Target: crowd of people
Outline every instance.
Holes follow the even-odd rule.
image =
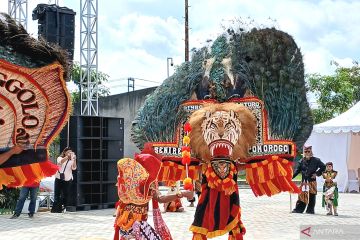
[[[324,179],[322,202],[322,206],[326,208],[327,213],[325,214],[338,216],[337,208],[338,204],[338,192],[336,180],[337,172],[334,170],[332,162],[323,163],[320,159],[313,156],[312,146],[306,146],[303,151],[303,157],[298,164],[294,171],[293,178],[301,173],[301,182],[300,186],[301,192],[298,197],[293,213],[303,213],[304,211],[309,214],[314,214],[316,201],[317,189],[317,184],[316,177],[323,177]],[[59,169],[55,176],[54,197],[54,201],[51,212],[56,213],[65,212],[68,205],[68,199],[70,188],[73,178],[73,172],[77,167],[75,153],[69,147],[65,148],[57,159]],[[19,217],[23,208],[26,199],[30,194],[30,203],[28,209],[28,214],[30,218],[34,217],[37,196],[39,189],[39,182],[21,187],[19,199],[18,199],[12,219]],[[179,196],[180,190],[180,182],[170,186],[168,192],[164,197],[164,211],[167,212],[181,212],[185,210],[181,201],[182,196],[173,198],[172,196]],[[22,146],[15,146],[7,152],[0,154],[0,165],[6,162],[8,158],[23,151]],[[195,196],[189,195],[186,191],[183,195],[186,195],[190,203],[189,207],[194,207]],[[201,184],[199,180],[195,182],[195,192],[199,197],[201,190]],[[159,195],[153,195],[160,199]],[[160,192],[156,191],[154,193],[158,194]]]
[[[333,163],[328,161],[325,165],[319,158],[313,156],[312,146],[305,146],[303,152],[303,157],[299,162],[294,170],[293,178],[294,178],[301,173],[301,178],[300,189],[302,190],[298,197],[295,207],[292,212],[295,213],[303,213],[304,211],[309,214],[315,214],[315,210],[317,190],[317,184],[316,177],[323,177],[324,179],[322,202],[322,207],[325,207],[327,211],[327,215],[333,215],[338,216],[337,210],[338,202],[338,192],[336,180],[337,172],[333,168]],[[183,212],[184,210],[183,203],[179,198],[172,201],[164,203],[164,212]],[[180,182],[176,182],[169,187],[167,195],[173,195],[180,192]],[[196,180],[194,186],[194,190],[199,199],[201,190],[201,180]],[[195,196],[187,200],[190,203],[188,207],[195,207],[194,203],[196,202]]]
[[[55,175],[54,190],[54,202],[51,211],[53,213],[58,213],[65,212],[68,205],[68,197],[71,193],[70,188],[73,178],[73,171],[77,169],[76,159],[76,154],[68,147],[63,150],[61,154],[57,159],[57,164],[59,167],[59,169]],[[25,201],[30,195],[30,200],[28,208],[28,217],[33,218],[35,213],[36,207],[36,202],[39,190],[40,182],[36,182],[29,184],[25,184],[21,187],[18,201],[17,201],[14,213],[11,217],[11,219],[15,219],[19,217],[24,207]],[[16,145],[8,151],[0,154],[0,165],[4,164],[11,156],[21,153],[24,149],[21,145]]]
[[[327,211],[327,215],[333,215],[338,216],[337,210],[338,200],[338,192],[336,180],[337,171],[333,170],[333,163],[331,162],[324,164],[320,159],[313,156],[312,146],[305,146],[303,152],[303,158],[299,162],[294,172],[293,177],[294,178],[301,173],[301,182],[300,186],[301,192],[298,196],[295,208],[292,212],[295,213],[303,213],[306,207],[306,213],[311,214],[315,214],[315,209],[317,190],[317,184],[316,177],[322,176],[324,179],[323,193],[323,197],[322,206],[326,206]]]

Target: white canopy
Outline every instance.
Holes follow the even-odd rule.
[[[313,146],[314,156],[319,157],[324,163],[329,162],[333,162],[334,169],[339,172],[338,173],[337,179],[339,191],[343,192],[349,190],[349,183],[354,182],[356,175],[359,171],[360,165],[360,101],[352,107],[352,108],[340,115],[330,120],[320,124],[315,125],[311,135],[305,144]],[[319,182],[318,189],[322,188],[323,179],[318,177]]]
[[[346,132],[344,133],[351,132],[356,132],[354,133],[360,132],[360,102],[358,102],[358,103],[348,110],[340,115],[332,119],[320,124],[315,125],[313,131],[320,133],[324,132],[325,133],[333,133]]]

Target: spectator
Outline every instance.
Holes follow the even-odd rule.
[[[69,191],[73,178],[73,170],[76,170],[77,166],[76,161],[76,156],[74,152],[68,147],[66,147],[61,154],[57,159],[57,163],[60,169],[58,171],[55,176],[54,197],[54,203],[51,212],[58,213],[65,212],[68,204],[68,199]]]
[[[20,193],[20,195],[16,205],[15,211],[11,219],[15,219],[19,217],[22,211],[24,204],[25,201],[29,193],[30,193],[30,202],[28,208],[28,212],[29,210],[28,216],[31,218],[33,218],[35,212],[37,195],[40,183],[33,183],[33,184],[25,185],[21,188]]]

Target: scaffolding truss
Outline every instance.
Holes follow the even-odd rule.
[[[26,0],[8,0],[8,14],[24,27],[27,31],[28,7],[28,1]]]
[[[80,65],[81,69],[80,74],[80,84],[81,106],[81,115],[98,116],[98,38],[97,34],[98,30],[98,0],[81,0],[80,3],[80,50]]]

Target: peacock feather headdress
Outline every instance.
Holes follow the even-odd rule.
[[[294,40],[289,34],[274,28],[254,29],[247,31],[240,30],[236,31],[230,29],[215,40],[210,47],[204,47],[193,51],[192,60],[184,63],[178,67],[173,75],[167,79],[152,94],[148,96],[143,106],[139,111],[132,127],[132,139],[141,150],[146,142],[167,142],[172,140],[176,134],[176,127],[189,117],[178,107],[184,102],[193,99],[214,99],[219,102],[225,102],[232,98],[255,96],[264,101],[269,120],[269,131],[271,139],[286,139],[294,141],[300,150],[311,132],[313,123],[308,102],[306,98],[306,91],[304,77],[304,67],[301,52]]]

